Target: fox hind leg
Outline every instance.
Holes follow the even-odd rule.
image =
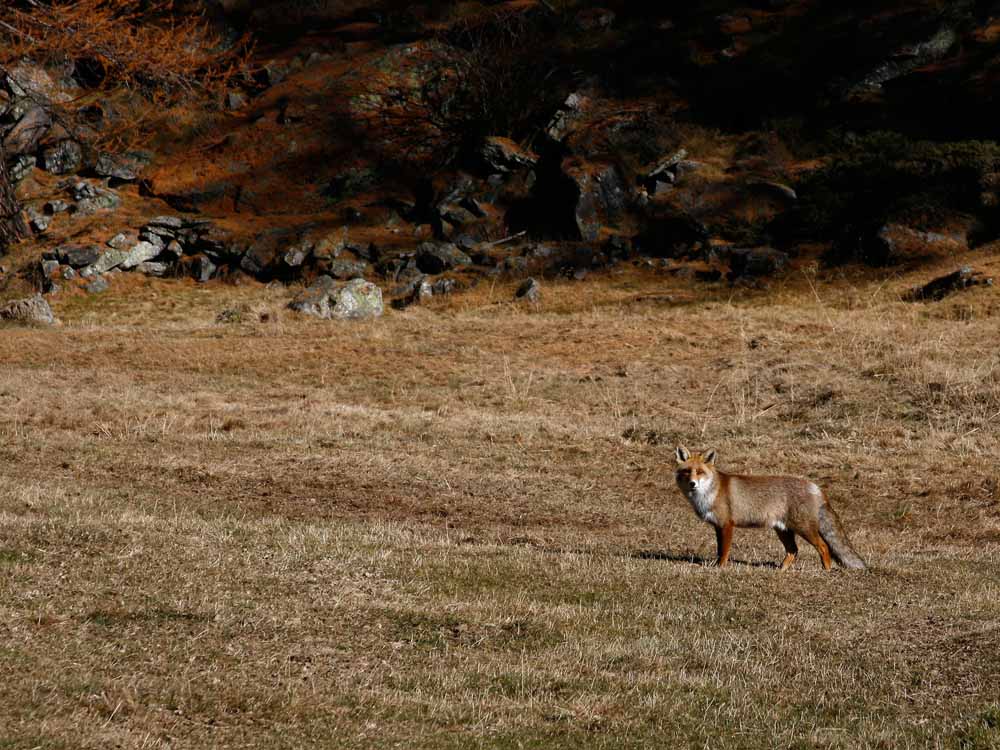
[[[805,537],[810,544],[815,547],[820,556],[823,567],[827,571],[831,570],[831,554],[828,546],[819,533],[818,528],[810,531]]]
[[[794,532],[787,529],[775,529],[778,537],[785,549],[786,555],[779,568],[783,571],[787,570],[795,561],[798,550]]]

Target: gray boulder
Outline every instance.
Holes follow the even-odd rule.
[[[194,257],[191,267],[192,276],[197,281],[203,283],[209,281],[217,271],[217,267],[205,254],[201,254]]]
[[[129,252],[121,250],[108,249],[90,266],[95,274],[103,274],[119,266],[129,258]]]
[[[40,294],[33,297],[13,301],[0,306],[0,320],[5,320],[26,323],[54,325],[56,320],[48,303]]]
[[[415,258],[416,265],[420,272],[431,275],[435,275],[456,267],[472,264],[471,258],[452,243],[436,242],[424,242],[418,246]]]
[[[53,251],[60,263],[70,266],[77,269],[89,266],[97,261],[101,255],[101,248],[95,245],[64,245],[57,248]]]
[[[347,319],[354,320],[378,317],[382,315],[384,310],[381,290],[375,285],[363,279],[354,279],[345,283],[339,283],[330,276],[320,276],[311,286],[299,294],[289,305],[291,309],[323,319]]]
[[[120,262],[120,267],[124,269],[131,269],[142,263],[152,260],[160,254],[161,249],[150,243],[142,241],[140,241],[127,251],[126,257]]]
[[[592,164],[573,159],[564,161],[563,170],[576,186],[576,204],[574,210],[574,220],[582,241],[597,241],[602,225],[615,223],[627,204],[627,195],[624,182],[616,169],[613,165]]]
[[[162,277],[168,273],[170,267],[169,264],[160,262],[144,262],[139,264],[135,267],[135,271],[149,276]]]

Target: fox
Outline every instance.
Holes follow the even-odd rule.
[[[851,546],[840,520],[818,485],[806,479],[792,476],[763,476],[728,474],[716,468],[717,452],[713,449],[693,454],[680,445],[676,449],[676,484],[701,520],[715,526],[719,568],[728,564],[734,527],[773,528],[787,553],[779,567],[783,572],[793,564],[798,553],[796,536],[801,537],[815,547],[825,570],[831,570],[831,558],[846,568],[863,570],[867,565]]]

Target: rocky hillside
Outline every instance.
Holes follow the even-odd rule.
[[[189,2],[176,13],[203,12],[219,39],[251,38],[254,51],[222,90],[153,112],[157,101],[135,86],[126,91],[97,85],[89,59],[67,50],[61,64],[24,59],[4,70],[0,125],[7,164],[31,232],[2,261],[4,297],[112,292],[119,273],[209,281],[320,282],[310,293],[321,301],[336,281],[364,277],[399,306],[462,290],[486,277],[576,277],[624,262],[688,276],[696,283],[767,285],[767,278],[804,263],[910,265],[993,242],[999,237],[1000,147],[991,139],[1000,53],[1000,4],[987,2],[822,3],[813,1],[706,2],[654,11],[626,2],[380,2]],[[132,143],[116,147],[104,135],[141,111]],[[71,125],[54,114],[83,100]]]

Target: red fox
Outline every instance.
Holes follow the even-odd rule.
[[[718,566],[725,566],[728,562],[734,527],[762,527],[774,529],[787,552],[780,569],[787,570],[795,560],[798,551],[795,536],[799,535],[816,548],[827,571],[831,569],[831,557],[846,568],[865,569],[865,563],[852,548],[838,517],[817,485],[805,479],[791,476],[754,476],[727,474],[715,468],[716,451],[710,449],[703,454],[692,454],[681,445],[676,450],[677,467],[676,477],[677,485],[700,518],[715,527],[718,547]]]

